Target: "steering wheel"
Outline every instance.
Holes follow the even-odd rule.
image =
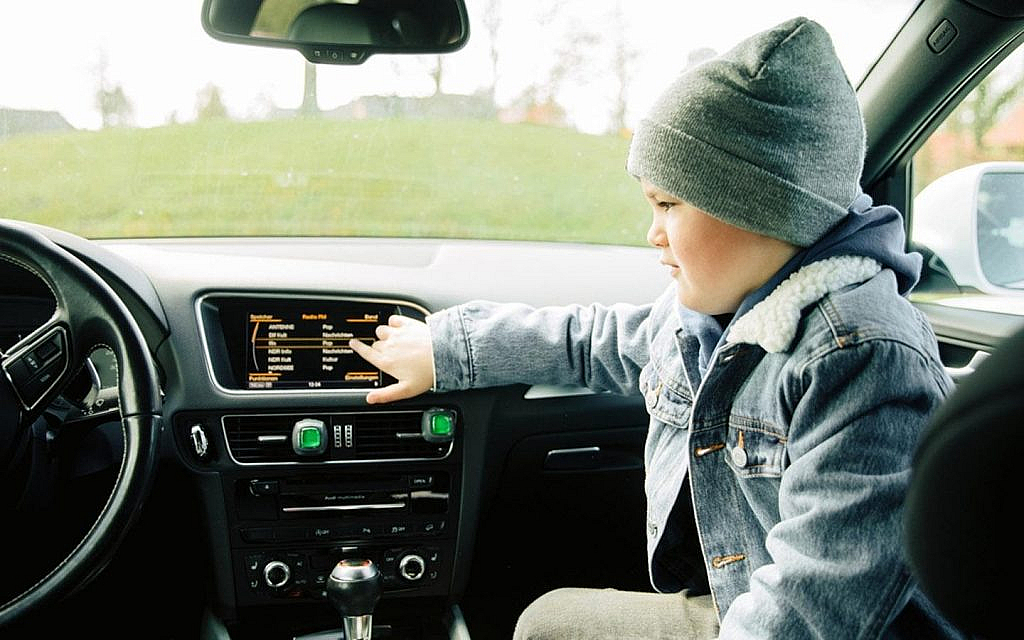
[[[119,397],[124,451],[116,481],[102,511],[84,537],[62,561],[37,582],[6,602],[0,599],[0,627],[83,586],[107,564],[147,495],[156,464],[162,419],[159,382],[155,367],[141,332],[129,310],[111,288],[84,263],[29,226],[8,220],[0,220],[0,259],[29,270],[46,283],[56,301],[56,311],[46,323],[8,349],[0,361],[0,482],[6,489],[17,481],[15,471],[23,461],[33,422],[70,381],[93,349],[103,345],[115,353],[118,369]],[[12,505],[0,504],[0,509],[8,510]]]

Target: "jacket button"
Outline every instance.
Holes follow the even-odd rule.
[[[748,457],[745,449],[740,447],[734,447],[731,452],[732,462],[738,467],[742,468],[746,466],[748,461]]]
[[[653,391],[653,398],[651,402],[651,409],[657,406],[659,402],[661,394],[663,383],[659,382],[657,386]]]

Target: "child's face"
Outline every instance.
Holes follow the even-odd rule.
[[[798,248],[780,240],[748,231],[721,221],[646,182],[641,180],[644,195],[652,207],[653,217],[647,236],[648,243],[662,250],[661,262],[671,268],[671,277],[676,281],[679,300],[690,309],[710,315],[734,312],[745,297],[763,284],[797,252]]]

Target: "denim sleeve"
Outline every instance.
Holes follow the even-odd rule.
[[[443,310],[427,317],[434,349],[436,390],[441,391],[485,387],[516,383],[574,385],[622,394],[638,393],[639,371],[648,360],[648,319],[653,305],[636,306],[625,304],[533,308],[523,304],[474,301]]]
[[[790,390],[798,400],[793,408],[788,445],[789,463],[781,478],[779,493],[779,523],[768,531],[765,544],[772,562],[756,569],[749,578],[749,591],[737,597],[723,617],[720,638],[878,638],[911,597],[911,578],[902,555],[902,512],[914,446],[927,418],[948,391],[951,384],[935,360],[899,341],[873,340],[818,355],[800,369]]]

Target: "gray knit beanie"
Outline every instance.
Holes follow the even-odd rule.
[[[634,133],[627,162],[628,172],[729,224],[800,246],[810,246],[845,215],[858,192],[863,163],[865,133],[856,95],[834,51],[829,35],[820,25],[801,16],[746,39],[730,51],[682,74],[662,95]]]

